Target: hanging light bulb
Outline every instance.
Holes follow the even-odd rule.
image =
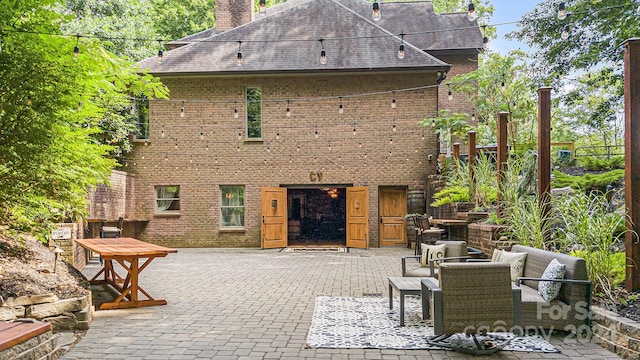
[[[376,21],[380,20],[381,16],[381,14],[379,4],[376,0],[373,4],[372,18],[375,22]]]
[[[389,142],[390,145],[393,145],[393,139],[391,138]]]
[[[394,123],[392,127],[392,131],[395,132],[397,131],[397,127],[396,126],[395,121],[394,119]]]
[[[316,125],[314,137],[317,139],[319,136],[318,129],[317,125]]]
[[[162,127],[161,134],[161,138],[164,138],[165,136],[164,124]]]
[[[234,118],[238,118],[239,117],[238,108],[237,110],[237,105],[235,105],[237,102],[234,101],[234,114],[233,113]]]
[[[200,139],[203,140],[204,136],[204,134],[201,126]]]
[[[290,103],[288,99],[287,101],[286,116],[289,117],[291,116],[290,105]]]
[[[356,136],[357,132],[356,134],[356,123],[354,123],[353,134],[353,136]]]
[[[396,108],[396,100],[394,97],[391,102],[391,108]]]
[[[266,6],[266,0],[260,0],[259,3],[259,14],[263,14],[263,15],[267,13]]]
[[[341,114],[345,113],[344,112],[344,107],[342,103],[342,97],[340,97],[339,112]]]
[[[276,135],[276,140],[279,140],[280,139],[280,135],[279,130]]]
[[[566,25],[563,29],[561,36],[562,40],[567,40],[569,36],[569,33],[570,29],[568,25]]]
[[[501,86],[501,90],[504,92],[506,89],[505,78],[503,73],[502,77]]]
[[[484,50],[488,50],[489,48],[489,42],[488,37],[484,36],[483,39],[483,48]]]
[[[565,2],[560,2],[558,6],[558,12],[557,16],[559,20],[562,20],[566,19],[567,15],[566,11]]]
[[[321,47],[320,63],[324,65],[325,64],[327,63],[326,51],[325,51],[323,43],[324,39],[320,39]]]
[[[159,48],[157,56],[157,61],[158,63],[162,63],[163,57],[163,49],[161,40],[158,40],[159,46]]]
[[[26,102],[28,106],[31,106],[32,104],[32,99],[30,95],[28,95]]]
[[[238,134],[238,140],[241,140],[242,136],[242,132],[240,131]]]
[[[184,118],[185,116],[185,112],[184,103],[186,102],[182,101],[182,105],[180,111],[180,117]]]
[[[477,16],[475,12],[475,7],[473,3],[470,3],[468,6],[468,10],[467,17],[468,21],[472,22],[476,20],[477,18]]]
[[[471,119],[474,123],[476,120],[476,116],[475,112],[472,112]]]
[[[135,100],[134,100],[131,105],[130,108],[130,113],[131,115],[135,115],[136,111]]]
[[[435,125],[435,118],[432,118],[431,125],[431,127],[435,127],[436,123]]]
[[[79,40],[80,36],[78,35],[76,35],[77,39],[77,42],[73,50],[73,54],[74,58],[77,58],[79,54],[80,51],[79,46]]]
[[[362,148],[362,144],[361,140],[358,144],[358,147],[361,148]]]
[[[237,41],[238,43],[238,47],[237,60],[236,62],[238,66],[242,65],[243,63],[242,57],[241,46],[242,41]]]
[[[177,149],[178,149],[178,142],[176,137],[175,142],[174,148]]]
[[[452,92],[450,86],[450,84],[447,84],[448,90],[448,99],[449,101],[453,100],[453,97]]]
[[[298,153],[300,151],[300,147],[298,143],[296,151],[297,149]]]
[[[400,59],[404,59],[405,54],[404,47],[404,38],[403,40],[404,34],[400,34],[401,36],[401,43],[399,47],[398,54],[397,52],[397,57]]]
[[[421,140],[425,140],[425,137],[424,130],[421,130]]]
[[[81,101],[79,101],[77,110],[80,111],[82,110],[83,102]]]

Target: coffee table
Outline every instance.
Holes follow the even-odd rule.
[[[421,295],[421,280],[425,278],[411,277],[388,277],[389,285],[389,305],[390,309],[393,309],[393,290],[394,288],[399,292],[400,296],[400,326],[404,326],[404,315],[405,295]],[[423,318],[425,314],[423,307]]]

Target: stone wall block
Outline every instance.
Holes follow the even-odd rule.
[[[26,306],[38,304],[51,303],[58,301],[58,297],[54,294],[44,294],[42,295],[36,295],[22,296],[18,297],[13,300],[13,306],[17,305]]]
[[[37,319],[43,319],[48,317],[55,316],[69,312],[77,312],[82,310],[86,305],[85,296],[80,298],[64,299],[55,303],[34,305],[27,308],[26,315]]]

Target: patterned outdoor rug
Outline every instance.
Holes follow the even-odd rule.
[[[288,248],[284,248],[281,252],[296,252],[300,253],[317,252],[347,252],[347,248],[345,247],[286,247]]]
[[[364,298],[320,296],[316,298],[314,313],[307,339],[307,348],[365,348],[388,349],[442,349],[427,343],[426,339],[433,335],[433,329],[428,322],[421,319],[421,305],[419,297],[411,296],[405,296],[405,327],[399,327],[399,299],[394,299],[394,309],[390,311],[388,298],[380,297],[364,297]],[[538,335],[532,336],[517,337],[512,334],[499,334],[499,338],[514,338],[502,351],[514,351],[556,353],[560,351]],[[450,337],[448,341],[452,343],[467,344],[471,347],[472,340],[461,334]]]

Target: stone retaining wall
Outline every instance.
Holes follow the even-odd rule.
[[[494,249],[501,249],[509,251],[514,242],[507,240],[500,240],[500,236],[499,233],[505,228],[497,225],[472,223],[467,226],[468,232],[468,246],[481,250],[486,256],[491,257]]]
[[[88,290],[87,295],[80,297],[68,299],[58,299],[57,295],[51,294],[28,296],[24,296],[3,300],[0,296],[0,321],[11,321],[20,318],[30,318],[51,323],[53,331],[84,330],[88,329],[93,318],[93,308],[91,294]]]
[[[592,341],[598,344],[604,348],[626,359],[640,359],[640,323],[621,316],[615,313],[597,307],[593,307],[594,320],[592,326]]]

